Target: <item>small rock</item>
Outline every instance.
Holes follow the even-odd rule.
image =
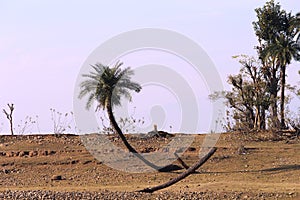
[[[53,175],[51,178],[52,181],[56,181],[63,180],[62,176],[60,175]]]
[[[71,164],[76,164],[80,161],[78,160],[73,160],[72,159]]]
[[[195,149],[197,148],[192,147],[188,147],[188,149],[187,150],[192,152],[197,150]]]
[[[19,157],[21,157],[25,156],[25,152],[24,151],[20,151],[19,153]]]
[[[37,156],[38,154],[38,152],[36,151],[30,151],[29,153],[29,157]]]
[[[44,150],[40,150],[38,153],[39,156],[47,156],[48,155],[48,151]]]
[[[14,152],[6,152],[6,156],[9,157],[13,157],[14,156]]]

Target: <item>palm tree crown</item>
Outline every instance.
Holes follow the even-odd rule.
[[[141,89],[141,86],[137,83],[131,81],[130,78],[134,74],[132,70],[128,67],[123,70],[120,68],[123,63],[117,62],[116,65],[110,68],[109,66],[105,66],[99,63],[91,66],[94,70],[88,74],[84,74],[83,77],[89,78],[87,80],[83,81],[80,85],[81,90],[79,94],[79,99],[86,95],[89,95],[86,107],[88,109],[92,106],[96,99],[98,103],[96,110],[101,108],[106,109],[110,122],[112,127],[119,136],[128,150],[133,153],[146,164],[151,167],[155,169],[159,169],[159,167],[145,159],[143,156],[139,155],[137,151],[130,145],[116,121],[113,112],[112,107],[117,106],[121,104],[121,96],[124,96],[130,100],[131,100],[131,96],[128,90],[133,90],[138,93]]]
[[[300,53],[299,55],[300,49],[300,48],[298,44],[294,40],[288,39],[282,33],[280,36],[276,38],[274,43],[268,46],[265,50],[266,54],[266,58],[269,58],[267,57],[271,56],[276,59],[274,61],[278,64],[282,66],[286,66],[290,64],[292,59],[299,60],[300,58]]]
[[[96,65],[91,65],[94,71],[90,71],[90,74],[85,74],[81,76],[88,78],[87,80],[83,81],[80,85],[81,90],[79,94],[79,98],[82,98],[84,96],[89,95],[86,107],[88,110],[96,100],[98,104],[97,109],[103,108],[103,109],[107,108],[108,103],[112,106],[119,106],[121,103],[121,97],[124,96],[130,100],[131,100],[131,96],[128,90],[133,90],[140,93],[141,87],[138,83],[130,81],[131,76],[135,73],[128,67],[122,70],[121,67],[123,63],[118,62],[112,67],[106,66],[100,63],[94,64]]]

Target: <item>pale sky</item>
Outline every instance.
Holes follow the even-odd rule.
[[[258,44],[251,23],[256,20],[254,9],[263,5],[265,1],[257,0],[247,0],[239,1],[235,0],[219,1],[214,0],[206,1],[193,0],[189,1],[170,0],[158,1],[140,1],[136,0],[124,1],[102,1],[90,0],[86,1],[28,0],[24,1],[8,0],[0,0],[0,72],[1,76],[0,83],[0,108],[6,108],[7,103],[15,103],[15,126],[27,116],[39,116],[39,128],[42,133],[53,131],[51,117],[50,108],[54,108],[62,112],[68,112],[72,110],[73,96],[75,82],[82,65],[91,52],[104,42],[114,36],[124,32],[142,28],[156,28],[172,30],[184,35],[199,44],[206,52],[214,63],[222,79],[225,88],[229,88],[226,82],[228,74],[238,73],[239,65],[231,56],[239,54],[255,55],[254,45]],[[288,68],[288,82],[299,85],[300,78],[297,72],[300,68],[300,63],[292,63]],[[300,4],[294,0],[285,0],[280,3],[285,10],[290,11],[294,14],[300,11]],[[8,132],[8,125],[4,114],[0,114],[0,132]],[[293,109],[299,105],[299,99],[293,101]],[[205,125],[197,131],[208,131]],[[32,127],[31,132],[38,132],[37,127]],[[169,123],[166,127],[177,126]]]

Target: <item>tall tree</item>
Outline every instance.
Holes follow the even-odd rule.
[[[267,47],[265,48],[266,54],[266,58],[271,56],[275,63],[279,66],[280,70],[280,82],[281,88],[280,93],[281,91],[280,98],[280,125],[281,129],[286,127],[285,122],[285,98],[286,76],[286,68],[291,62],[293,58],[296,60],[300,60],[300,48],[298,44],[291,38],[290,38],[293,34],[289,36],[283,35],[285,34],[281,34],[277,37],[276,37],[274,42]]]
[[[258,8],[255,10],[259,21],[253,22],[255,32],[258,38],[259,42],[258,50],[259,56],[263,64],[264,74],[268,82],[272,103],[271,107],[272,113],[272,118],[275,128],[285,128],[285,119],[284,115],[285,105],[286,67],[290,63],[293,58],[297,60],[299,59],[299,46],[296,42],[295,37],[299,30],[297,26],[298,21],[296,17],[282,9],[279,3],[276,3],[272,0],[265,4],[262,8]],[[281,90],[280,97],[280,120],[279,122],[277,107],[278,91]]]

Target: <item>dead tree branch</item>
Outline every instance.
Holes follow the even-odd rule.
[[[174,154],[177,159],[178,162],[186,169],[190,168],[189,167],[178,155],[176,152]]]
[[[201,166],[216,152],[217,148],[216,147],[212,147],[209,152],[197,162],[192,166],[188,169],[173,179],[163,184],[150,188],[146,188],[142,190],[137,191],[140,192],[152,193],[159,190],[166,188],[182,180],[188,176],[193,173]]]

